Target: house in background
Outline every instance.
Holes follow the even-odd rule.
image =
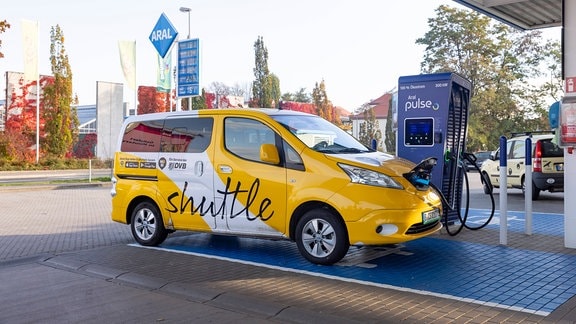
[[[378,122],[381,135],[381,137],[376,143],[378,148],[385,150],[385,146],[384,142],[386,134],[386,129],[388,114],[390,109],[393,109],[390,104],[392,100],[392,106],[394,106],[395,95],[392,93],[386,93],[378,98],[369,102],[355,112],[355,114],[349,116],[352,126],[352,135],[357,138],[360,138],[360,130],[363,123],[367,122],[364,115],[364,111],[368,109],[372,109],[374,113],[374,119]]]

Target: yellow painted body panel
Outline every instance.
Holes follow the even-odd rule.
[[[134,201],[144,197],[151,200],[159,207],[165,227],[170,229],[200,231],[257,236],[293,238],[293,227],[298,221],[292,217],[301,217],[307,208],[322,206],[332,209],[346,226],[350,244],[382,245],[408,241],[428,235],[440,229],[441,225],[438,221],[419,234],[405,234],[410,227],[423,222],[422,213],[437,210],[441,214],[441,201],[433,190],[418,191],[402,175],[410,170],[415,164],[376,152],[351,155],[323,154],[312,149],[265,113],[247,110],[210,110],[194,112],[195,116],[208,116],[214,120],[210,145],[206,150],[200,153],[116,153],[113,176],[116,180],[112,202],[112,220],[124,223],[129,222],[129,208]],[[253,160],[238,155],[241,149],[235,149],[235,153],[225,146],[224,137],[233,135],[224,132],[224,120],[230,117],[246,118],[263,124],[294,150],[302,160],[303,169],[296,169]],[[354,183],[338,164],[352,165],[388,175],[402,185],[404,189],[394,189]],[[377,233],[382,224],[388,232]],[[397,228],[397,232],[390,232],[389,228]],[[378,161],[368,163],[363,160]]]

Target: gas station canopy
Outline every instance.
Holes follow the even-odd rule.
[[[525,30],[562,26],[562,0],[453,0],[456,2],[517,28]]]

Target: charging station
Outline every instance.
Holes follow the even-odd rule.
[[[465,170],[461,164],[462,153],[466,151],[466,139],[471,89],[471,82],[456,73],[438,73],[409,76],[403,76],[399,78],[397,119],[398,125],[397,146],[397,155],[413,162],[417,163],[429,157],[436,157],[438,161],[432,172],[430,181],[445,197],[444,215],[447,222],[452,222],[458,219],[462,197],[463,177]]]

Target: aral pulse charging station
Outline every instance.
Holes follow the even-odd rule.
[[[446,199],[444,213],[447,221],[457,221],[462,198],[463,173],[465,169],[459,164],[465,151],[471,87],[470,81],[455,73],[440,73],[399,77],[398,91],[398,109],[397,116],[398,130],[397,155],[413,162],[418,163],[427,158],[434,157],[438,159],[437,165],[432,172],[430,181],[440,190]]]

